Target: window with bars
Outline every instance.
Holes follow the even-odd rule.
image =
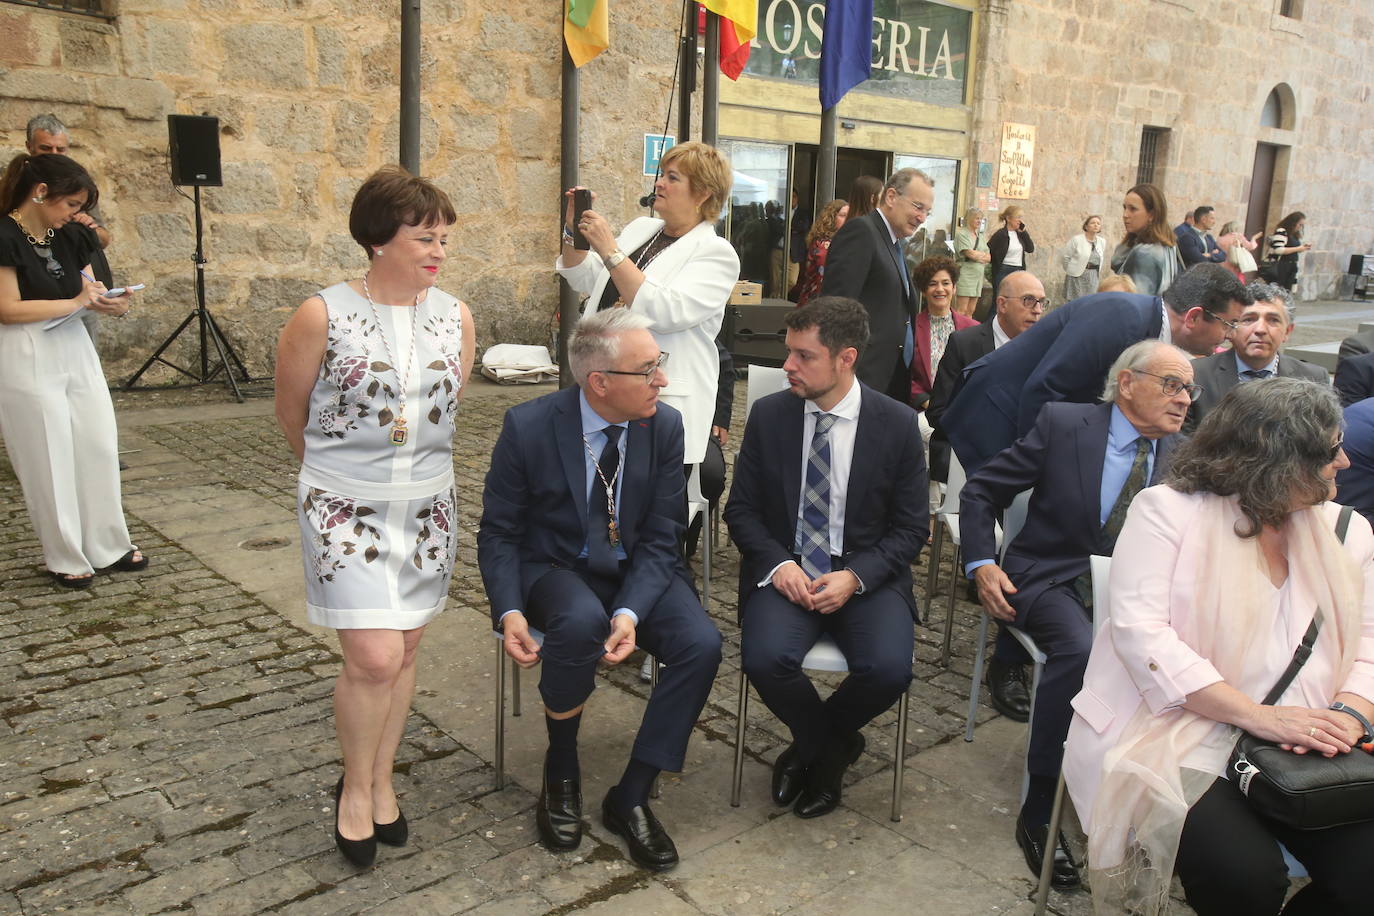
[[[70,13],[102,19],[109,20],[114,17],[106,10],[107,0],[0,0],[0,3],[7,3],[22,6]]]
[[[1160,184],[1167,150],[1169,128],[1146,126],[1142,128],[1136,183],[1145,183]]]

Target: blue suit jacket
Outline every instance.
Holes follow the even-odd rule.
[[[1340,504],[1351,506],[1374,524],[1374,398],[1367,398],[1345,407],[1344,416],[1346,427],[1344,433],[1344,447],[1351,466],[1338,472],[1336,477],[1337,493],[1335,501]]]
[[[1179,252],[1186,267],[1199,263],[1224,263],[1227,255],[1220,248],[1213,237],[1209,233],[1204,237],[1199,235],[1195,230],[1189,229],[1184,232],[1176,234]]]
[[[843,563],[861,579],[868,596],[887,589],[895,591],[916,616],[911,569],[929,533],[928,479],[916,412],[864,384],[846,498]],[[724,515],[732,538],[741,551],[739,609],[743,610],[746,598],[776,565],[793,558],[800,497],[805,400],[785,390],[758,400],[750,414],[735,466],[733,482]]]
[[[1340,359],[1335,373],[1334,384],[1343,406],[1350,406],[1366,398],[1374,396],[1374,352],[1344,357]]]
[[[965,560],[997,558],[995,522],[1018,493],[1033,487],[1025,525],[1008,549],[1002,568],[1019,591],[1007,600],[1022,615],[1049,586],[1071,582],[1089,569],[1091,555],[1099,552],[1101,490],[1112,404],[1046,403],[1032,431],[992,459],[967,480],[960,497],[960,524]],[[1157,441],[1150,485],[1160,482],[1167,469],[1169,457],[1182,437],[1173,434]]]
[[[587,539],[587,488],[578,387],[574,386],[510,408],[494,449],[483,495],[483,511],[477,538],[478,561],[495,624],[508,609],[524,610],[531,587],[546,571],[573,567]],[[628,607],[643,621],[649,616],[675,573],[691,581],[677,548],[685,523],[682,420],[676,409],[661,403],[652,417],[630,421],[617,517],[628,562],[621,587],[610,607]]]
[[[1112,292],[1089,295],[1057,308],[1005,345],[967,366],[963,381],[942,416],[941,427],[968,474],[1032,429],[1043,405],[1054,400],[1093,404],[1101,395],[1111,363],[1131,344],[1160,336],[1164,320],[1162,299],[1152,296]]]

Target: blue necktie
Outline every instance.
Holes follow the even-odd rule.
[[[904,364],[909,367],[911,365],[914,353],[914,340],[913,329],[908,314],[906,321],[902,346],[902,356]],[[911,289],[910,273],[907,268],[902,247],[901,240],[896,240],[894,246],[899,272],[902,278],[904,291],[909,298]],[[903,312],[907,311],[903,302]]]
[[[607,440],[598,462],[601,473],[594,478],[589,498],[587,535],[588,551],[588,567],[592,572],[605,576],[616,576],[619,571],[619,562],[609,537],[610,516],[608,510],[607,488],[602,482],[602,477],[613,485],[620,462],[618,441],[624,430],[621,426],[611,425],[602,429]]]
[[[830,534],[829,530],[830,470],[831,452],[828,434],[837,417],[828,413],[818,413],[808,456],[801,516],[797,529],[796,550],[802,569],[808,576],[815,578],[831,571]]]
[[[1272,373],[1271,369],[1266,368],[1261,369],[1247,369],[1242,371],[1241,376],[1247,380],[1261,380],[1269,378]]]

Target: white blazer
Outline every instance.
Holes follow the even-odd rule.
[[[1105,239],[1100,232],[1091,244],[1083,233],[1078,233],[1063,247],[1061,254],[1061,264],[1068,277],[1081,277],[1092,255],[1095,251],[1099,265],[1106,265],[1105,248]]]
[[[731,244],[718,236],[710,223],[702,222],[659,254],[644,269],[645,279],[630,308],[653,321],[650,329],[660,349],[670,354],[665,368],[669,383],[660,393],[662,401],[676,408],[683,415],[685,463],[694,464],[703,461],[714,414],[720,364],[715,338],[721,327],[728,301],[739,274],[739,259]],[[596,309],[610,276],[600,258],[593,251],[578,265],[566,268],[560,255],[554,268],[579,293],[588,296],[583,309]],[[663,225],[662,219],[643,217],[631,221],[617,238],[618,247],[628,255],[650,240]]]

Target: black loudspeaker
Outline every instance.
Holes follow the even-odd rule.
[[[218,118],[207,116],[179,115],[168,115],[168,126],[172,181],[175,186],[222,186]]]
[[[1351,255],[1347,275],[1358,276],[1363,275],[1364,269],[1365,255],[1360,255]]]

